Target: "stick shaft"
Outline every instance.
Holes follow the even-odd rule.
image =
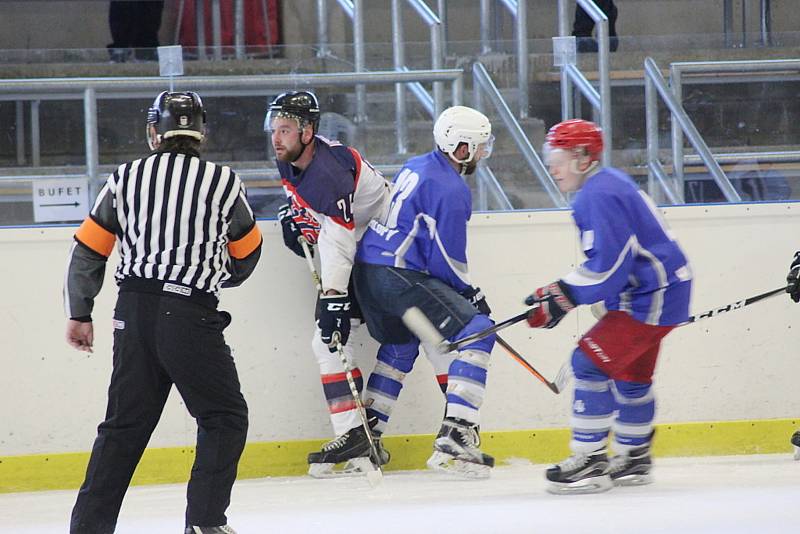
[[[524,357],[502,338],[498,335],[496,338],[499,345],[503,347],[514,359],[524,367],[533,375],[548,387],[552,391],[556,394],[560,392],[557,386],[552,382],[548,380],[529,363]]]
[[[785,286],[773,290],[738,301],[689,317],[688,321],[684,324],[694,323],[700,320],[713,317],[723,313],[739,309],[764,299],[777,295],[786,291],[786,287]]]

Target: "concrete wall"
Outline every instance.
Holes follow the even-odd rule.
[[[53,0],[49,1],[0,1],[0,49],[55,48],[104,48],[110,40],[107,1]],[[722,34],[722,0],[617,0],[620,15],[618,24],[621,35],[665,35],[691,33]],[[316,0],[286,0],[281,3],[284,40],[286,44],[309,44],[316,41]],[[448,4],[449,36],[451,40],[479,40],[479,0],[450,0]],[[371,42],[391,42],[390,0],[364,0],[366,39]],[[530,39],[551,37],[557,33],[556,0],[528,0],[529,34]],[[777,32],[797,31],[800,26],[800,13],[791,2],[772,2],[773,30]],[[348,42],[351,38],[351,26],[334,0],[327,0],[330,17],[330,39],[332,43]],[[173,44],[179,0],[166,0],[162,23],[161,44]],[[428,41],[428,30],[410,8],[404,7],[407,41]],[[747,4],[748,31],[758,32],[758,1],[751,0]],[[497,7],[503,14],[500,18],[506,37],[512,36],[511,19],[505,15],[505,8]],[[734,19],[737,32],[741,27],[741,2],[733,2],[735,10]],[[428,4],[435,7],[436,2],[428,0]]]
[[[103,417],[111,365],[111,321],[115,292],[110,272],[95,308],[96,348],[91,356],[71,349],[65,344],[60,292],[65,261],[74,227],[0,229],[0,280],[4,280],[0,311],[0,368],[3,372],[0,393],[0,456],[89,450],[98,423]],[[800,414],[800,399],[796,393],[796,377],[800,375],[798,316],[800,308],[783,295],[676,331],[667,338],[657,372],[658,422],[676,422],[784,418]],[[305,264],[284,248],[276,222],[261,221],[265,240],[262,260],[252,279],[243,287],[223,292],[221,306],[235,317],[225,336],[234,350],[243,388],[251,410],[250,442],[326,438],[331,432],[310,342],[314,293]],[[695,313],[782,286],[791,254],[798,248],[797,229],[800,224],[800,204],[680,207],[665,209],[666,218],[690,257],[696,277],[693,307]],[[564,274],[581,259],[574,229],[567,211],[475,214],[470,229],[469,251],[474,282],[483,288],[499,320],[521,312],[521,299],[534,288]],[[482,424],[484,430],[509,430],[567,426],[570,396],[556,397],[499,348],[494,351]],[[531,330],[519,324],[504,331],[504,337],[547,376],[552,377],[568,357],[578,336],[595,322],[587,308],[580,308],[553,331]],[[443,405],[428,362],[422,357],[410,376],[389,428],[389,434],[423,434],[437,431]],[[196,428],[177,396],[173,395],[151,442],[152,447],[193,444]],[[365,374],[372,368],[376,346],[361,329],[356,339],[364,346],[358,353]]]

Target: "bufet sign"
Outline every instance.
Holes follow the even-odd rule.
[[[34,218],[35,222],[55,222],[82,221],[89,214],[88,183],[88,177],[83,179],[55,180],[45,180],[33,182],[32,192],[33,196]]]

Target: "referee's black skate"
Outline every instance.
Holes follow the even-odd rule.
[[[434,442],[434,452],[427,461],[427,466],[431,469],[468,478],[489,478],[490,470],[494,465],[494,458],[480,450],[480,438],[477,426],[463,419],[447,417],[443,421],[442,426]]]
[[[324,444],[320,451],[312,452],[308,454],[309,475],[315,478],[325,478],[362,475],[375,470],[375,465],[371,458],[370,444],[363,426],[357,426],[344,434]],[[390,456],[389,452],[383,448],[380,437],[372,435],[376,447],[381,465],[388,463]],[[345,464],[337,470],[337,464]]]
[[[547,492],[555,494],[582,494],[603,492],[612,488],[613,484],[609,474],[609,462],[605,450],[601,449],[591,453],[575,453],[560,463],[547,469],[546,477],[549,482]]]
[[[793,434],[791,441],[792,446],[793,444],[794,454],[794,460],[800,460],[800,429]]]
[[[231,527],[227,525],[223,525],[221,526],[210,526],[206,527],[192,526],[186,526],[184,534],[236,534],[236,531]]]
[[[616,455],[610,459],[610,476],[612,481],[615,486],[630,486],[651,484],[653,480],[650,472],[652,468],[652,462],[650,454],[650,444],[631,449],[625,454]]]

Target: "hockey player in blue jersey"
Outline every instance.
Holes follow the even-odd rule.
[[[408,160],[396,177],[389,212],[381,221],[373,220],[359,245],[354,272],[355,289],[371,335],[381,343],[376,370],[370,377],[365,404],[370,415],[386,422],[389,415],[383,407],[383,399],[394,400],[400,392],[403,375],[411,370],[419,351],[419,341],[401,321],[401,316],[412,306],[418,307],[445,338],[463,337],[491,326],[490,310],[481,292],[470,284],[466,254],[467,224],[472,212],[471,194],[462,176],[474,173],[480,160],[489,157],[493,141],[490,122],[483,114],[471,108],[456,106],[443,111],[434,124],[434,137],[438,150]],[[449,366],[446,413],[427,466],[432,468],[478,478],[487,476],[495,460],[479,449],[479,412],[484,396],[487,372],[494,335],[460,349]]]
[[[550,171],[562,193],[577,192],[572,203],[573,215],[587,261],[564,277],[538,289],[526,299],[526,304],[534,305],[528,317],[529,326],[537,328],[553,328],[577,305],[603,302],[607,312],[579,341],[572,358],[575,386],[571,420],[572,434],[570,445],[573,455],[547,470],[548,491],[555,494],[592,493],[608,490],[614,485],[634,485],[650,483],[651,449],[655,405],[652,380],[661,340],[676,326],[688,320],[691,285],[691,272],[686,256],[662,221],[652,200],[621,170],[599,167],[603,143],[601,130],[591,122],[577,119],[556,124],[547,134],[545,152]],[[613,430],[615,455],[609,460],[607,454],[608,435]]]

